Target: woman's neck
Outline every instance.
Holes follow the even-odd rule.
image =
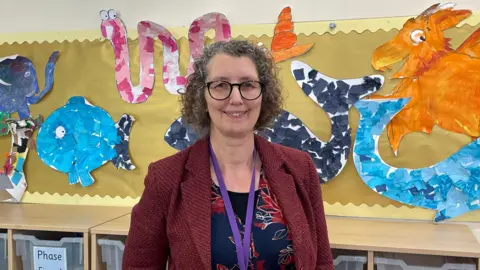
[[[211,144],[216,157],[220,167],[222,171],[227,170],[243,168],[247,167],[251,168],[253,164],[254,137],[254,133],[245,136],[239,137],[228,137],[223,135],[218,132],[212,130],[210,137]]]

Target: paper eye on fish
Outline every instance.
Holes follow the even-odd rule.
[[[64,127],[62,126],[58,126],[55,131],[56,138],[58,139],[62,139],[65,135],[66,131]]]

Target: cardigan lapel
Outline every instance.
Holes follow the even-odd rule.
[[[197,249],[200,258],[203,265],[202,269],[211,269],[211,207],[210,200],[212,179],[211,181],[208,141],[205,137],[196,142],[190,150],[187,162],[185,167],[187,175],[181,185],[182,196],[186,204],[185,209],[189,225],[191,237]]]
[[[280,154],[276,150],[274,145],[260,136],[256,136],[255,142],[259,152],[263,165],[265,177],[281,209],[289,230],[292,236],[295,260],[297,269],[304,269],[301,267],[311,267],[313,264],[313,255],[314,249],[313,244],[310,238],[309,227],[304,211],[302,211],[303,207],[298,196],[295,184],[295,180],[292,175],[288,174],[285,168],[284,160]]]

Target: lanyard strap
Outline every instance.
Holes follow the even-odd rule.
[[[253,156],[253,169],[247,205],[247,213],[245,227],[244,237],[242,246],[241,237],[231,203],[219,165],[210,142],[209,147],[213,165],[219,184],[221,193],[223,198],[229,221],[232,231],[236,248],[238,262],[240,270],[247,270],[249,259],[252,222],[253,211],[254,205],[253,206],[255,190],[255,176],[256,168],[255,164],[256,156],[256,151],[254,147]]]

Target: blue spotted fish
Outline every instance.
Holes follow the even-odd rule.
[[[360,114],[360,120],[353,151],[354,164],[360,177],[369,188],[381,195],[404,204],[435,210],[436,214],[433,221],[438,222],[459,216],[468,212],[480,209],[480,139],[471,142],[449,157],[438,163],[431,166],[416,169],[400,168],[393,167],[385,163],[379,155],[378,146],[379,137],[393,117],[408,104],[410,98],[395,99],[363,100],[354,104]]]
[[[69,184],[75,184],[79,183],[84,187],[92,185],[94,180],[90,173],[110,160],[118,168],[129,170],[135,169],[128,152],[129,138],[134,118],[125,113],[116,124],[106,111],[89,103],[84,97],[75,96],[70,98],[66,104],[56,110],[46,118],[38,133],[37,140],[37,151],[41,160],[50,167],[68,175]]]
[[[348,112],[355,102],[379,90],[383,86],[384,77],[380,75],[365,76],[360,78],[343,80],[331,78],[300,61],[292,61],[291,68],[292,75],[305,94],[327,113],[331,121],[332,133],[329,141],[323,143],[297,116],[283,109],[270,127],[255,132],[270,141],[307,152],[313,158],[321,183],[325,183],[334,178],[342,171],[346,164],[352,143]],[[184,149],[194,143],[199,137],[195,130],[186,124],[181,117],[173,122],[165,134],[164,139],[169,145],[179,150]]]

